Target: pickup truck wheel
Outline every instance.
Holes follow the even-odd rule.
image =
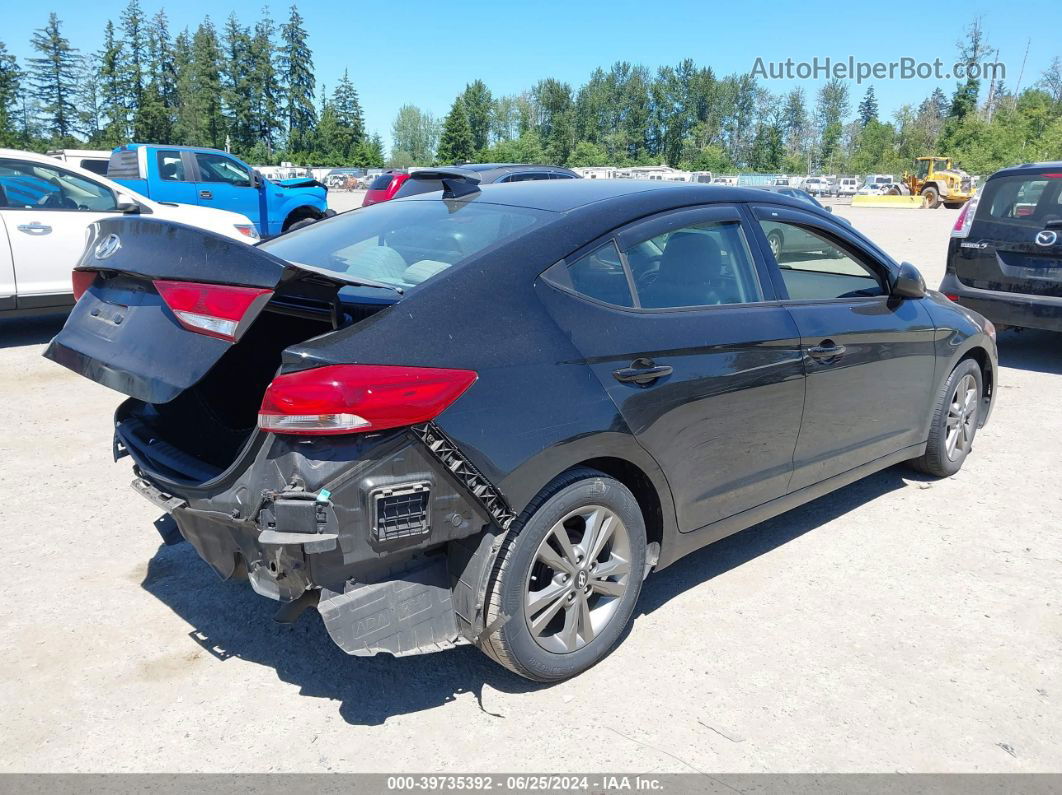
[[[561,475],[535,498],[507,534],[493,568],[487,591],[486,626],[499,626],[480,644],[484,653],[514,672],[533,681],[554,682],[569,678],[593,666],[612,650],[629,624],[641,587],[645,563],[645,527],[637,501],[622,483],[595,470],[580,468]]]
[[[304,218],[291,224],[285,229],[285,233],[294,231],[314,224],[319,219],[311,218]]]

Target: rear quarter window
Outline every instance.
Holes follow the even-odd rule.
[[[386,190],[389,186],[394,176],[390,174],[384,174],[376,177],[372,182],[369,189],[372,190]]]

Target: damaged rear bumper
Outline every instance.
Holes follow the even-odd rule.
[[[469,563],[486,526],[498,527],[494,514],[505,509],[496,492],[477,497],[459,465],[439,453],[413,429],[364,436],[302,438],[258,434],[234,465],[214,480],[201,484],[179,483],[164,464],[172,452],[150,443],[133,416],[120,410],[116,424],[116,455],[130,454],[135,463],[134,489],[168,513],[180,534],[223,579],[248,579],[256,592],[284,603],[277,620],[293,620],[307,606],[316,606],[332,639],[348,654],[371,655],[384,651],[398,656],[436,651],[475,639],[479,577],[469,574]],[[175,540],[172,526],[159,529],[168,544]]]

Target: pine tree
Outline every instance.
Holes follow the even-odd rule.
[[[108,21],[105,27],[103,47],[96,56],[99,87],[99,109],[101,128],[101,143],[106,146],[115,147],[128,141],[127,107],[123,82],[124,47],[122,41],[117,38],[113,22]]]
[[[135,127],[135,119],[139,111],[142,100],[145,81],[144,76],[144,67],[147,60],[145,18],[138,0],[130,0],[121,15],[121,25],[124,39],[126,58],[124,65],[124,77],[128,98],[128,106],[134,122],[134,137],[140,137]]]
[[[462,97],[458,96],[455,100],[449,113],[444,121],[436,156],[438,162],[444,164],[458,164],[472,160],[476,154],[474,143],[466,109]]]
[[[344,163],[350,163],[355,157],[365,139],[364,120],[357,91],[349,78],[349,73],[345,70],[335,89],[330,103],[336,118],[337,130],[336,152],[341,156]]]
[[[878,117],[878,105],[873,86],[868,86],[866,92],[858,107],[858,115],[861,126],[865,128],[871,121],[876,121]]]
[[[316,114],[313,101],[315,93],[315,81],[312,54],[307,41],[308,37],[296,5],[290,7],[289,21],[281,26],[279,54],[278,59],[285,96],[285,110],[288,127],[288,150],[298,151],[304,148],[316,121]]]
[[[277,137],[285,128],[280,116],[281,90],[275,64],[276,56],[276,47],[274,43],[275,26],[266,9],[261,19],[256,24],[250,47],[251,79],[251,126],[256,145],[261,144],[269,152],[274,147]]]
[[[493,99],[490,91],[482,80],[477,79],[467,86],[462,96],[467,114],[475,152],[479,152],[487,148],[489,144],[489,138],[491,123],[491,112],[493,104]]]
[[[160,9],[153,17],[147,34],[148,50],[151,67],[149,80],[154,82],[165,106],[172,112],[176,102],[176,77],[174,61],[173,44],[170,34],[168,19],[164,10]]]
[[[91,59],[84,63],[79,80],[77,97],[78,115],[78,132],[89,142],[93,144],[97,143],[101,137],[100,122],[100,108],[98,71],[94,62]]]
[[[175,41],[175,61],[177,65],[178,115],[174,133],[181,143],[188,145],[222,148],[225,140],[225,121],[222,113],[221,94],[221,54],[216,31],[208,16],[190,39],[186,30]]]
[[[77,124],[77,109],[75,104],[78,70],[81,62],[78,52],[61,33],[61,22],[53,11],[45,28],[38,29],[32,37],[31,46],[41,56],[29,59],[31,67],[30,79],[34,96],[40,104],[40,111],[46,118],[46,125],[52,134],[54,143],[65,143],[70,141]]]
[[[16,123],[18,99],[20,91],[21,71],[14,56],[8,54],[5,44],[0,41],[0,146],[14,146],[20,141]]]
[[[251,48],[251,38],[249,30],[240,26],[234,13],[228,17],[225,29],[224,42],[225,50],[222,74],[225,110],[228,133],[233,147],[236,151],[246,151],[253,146],[255,139],[252,116],[252,88],[249,82],[253,71]]]

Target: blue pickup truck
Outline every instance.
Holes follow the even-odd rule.
[[[106,174],[109,178],[157,201],[199,205],[237,212],[252,220],[262,237],[271,237],[331,215],[326,203],[327,187],[313,178],[271,181],[232,155],[222,151],[206,148],[149,144],[129,144],[113,149]]]

